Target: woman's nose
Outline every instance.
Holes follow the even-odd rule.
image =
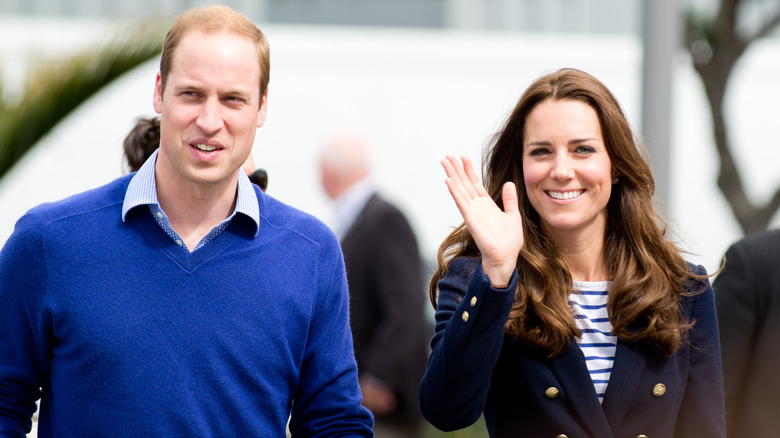
[[[572,178],[574,174],[573,169],[573,164],[568,156],[564,155],[560,155],[555,158],[551,172],[551,177],[558,179],[568,179]]]

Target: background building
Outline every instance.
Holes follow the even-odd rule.
[[[272,58],[268,122],[259,130],[253,155],[257,164],[269,170],[269,193],[329,222],[330,208],[318,184],[317,155],[325,137],[347,127],[365,132],[375,146],[375,173],[384,192],[404,209],[420,237],[422,255],[431,261],[441,240],[460,219],[446,189],[439,161],[447,153],[466,154],[475,159],[528,83],[543,73],[565,66],[584,69],[603,80],[616,94],[637,131],[641,129],[642,110],[644,2],[635,0],[237,0],[226,3],[252,17],[270,38]],[[153,116],[151,101],[156,59],[120,78],[68,116],[0,181],[0,244],[6,240],[19,216],[35,204],[56,199],[102,184],[123,173],[120,143],[138,116]],[[658,150],[665,141],[643,131],[652,158],[668,151],[669,161],[656,171],[656,177],[669,188],[661,199],[675,238],[692,253],[689,258],[714,272],[727,245],[742,234],[716,184],[718,159],[711,140],[711,124],[701,85],[684,50],[668,59],[672,74],[669,147]],[[195,1],[3,0],[0,4],[0,67],[6,98],[19,89],[30,61],[39,57],[62,56],[94,45],[113,34],[116,18],[174,15]],[[732,80],[726,109],[735,122],[731,133],[746,147],[734,152],[753,200],[767,199],[780,183],[780,153],[770,129],[777,114],[772,105],[780,96],[775,80],[780,73],[777,38],[763,40],[752,46]],[[756,18],[771,1],[750,1]],[[686,1],[706,12],[716,1]]]
[[[613,90],[637,131],[642,129],[644,1],[636,0],[238,0],[222,2],[250,16],[270,38],[272,58],[268,119],[259,131],[253,153],[256,164],[269,170],[269,194],[330,222],[331,207],[319,184],[318,153],[329,135],[349,127],[364,132],[374,145],[374,172],[382,191],[405,211],[417,233],[423,254],[432,266],[438,244],[461,219],[447,191],[439,162],[446,153],[465,154],[478,161],[482,149],[513,106],[523,89],[540,74],[565,66],[580,68],[597,76]],[[158,60],[150,61],[112,83],[60,123],[0,181],[0,246],[7,240],[17,219],[29,208],[101,185],[124,173],[121,142],[139,116],[153,116],[152,91]],[[668,58],[671,78],[668,141],[643,131],[652,158],[667,154],[655,171],[660,185],[667,187],[661,200],[674,238],[691,252],[687,258],[715,272],[726,247],[742,233],[716,184],[719,161],[712,141],[711,122],[701,84],[684,49]],[[35,59],[65,56],[94,46],[116,33],[116,20],[172,16],[197,2],[183,0],[4,0],[0,1],[0,93],[10,100],[20,89],[30,65]],[[726,100],[732,133],[742,147],[734,152],[752,201],[767,200],[780,184],[780,149],[773,131],[777,117],[776,102],[780,101],[780,42],[773,37],[753,44],[735,73]],[[759,20],[764,9],[777,6],[776,0],[752,0],[747,20]],[[679,1],[705,12],[717,5],[715,0]]]

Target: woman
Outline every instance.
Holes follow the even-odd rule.
[[[421,409],[428,420],[442,430],[454,430],[473,424],[483,412],[491,437],[724,437],[725,431],[721,366],[713,293],[703,268],[686,264],[678,249],[666,239],[653,206],[654,181],[618,102],[601,82],[579,70],[563,69],[540,78],[528,88],[486,154],[484,187],[468,159],[443,159],[447,186],[465,221],[448,236],[440,248],[438,269],[431,280],[430,295],[436,310],[436,329],[427,371],[420,388]]]

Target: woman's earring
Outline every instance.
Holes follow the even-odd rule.
[[[617,177],[613,179],[612,182],[613,185],[618,183],[619,179]]]

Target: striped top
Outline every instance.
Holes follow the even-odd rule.
[[[608,318],[607,305],[607,292],[611,283],[607,281],[587,282],[573,281],[573,291],[569,297],[574,313],[576,325],[582,332],[582,337],[578,339],[578,343],[584,354],[587,366],[600,403],[602,403],[613,366],[617,342],[617,336],[611,334],[612,326]]]

